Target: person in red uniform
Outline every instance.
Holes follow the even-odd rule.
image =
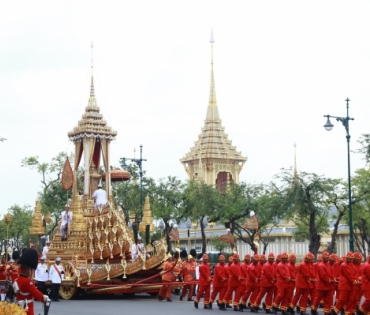
[[[359,307],[362,295],[361,284],[361,276],[362,270],[361,272],[362,267],[361,264],[362,260],[362,256],[359,252],[355,252],[353,256],[354,257],[353,262],[353,266],[355,271],[355,275],[357,279],[357,285],[354,286],[354,289],[351,294],[351,300],[353,299],[357,310]]]
[[[339,294],[338,301],[331,311],[331,315],[337,315],[340,310],[346,305],[345,315],[351,314],[355,311],[356,305],[356,301],[351,301],[350,299],[354,286],[358,284],[358,281],[356,277],[354,268],[352,263],[353,261],[353,252],[348,252],[346,256],[346,261],[341,264],[340,269],[339,283],[338,286]]]
[[[225,270],[226,278],[229,279],[230,273],[229,268],[230,270],[230,267],[233,262],[233,256],[230,256],[228,259],[228,263],[229,264],[225,265]],[[224,303],[226,303],[225,308],[232,308],[231,303],[232,305],[232,299],[229,300]],[[228,281],[226,281],[225,284],[225,295],[228,289]],[[219,302],[221,302],[220,299]]]
[[[212,304],[214,301],[218,293],[218,300],[220,301],[218,304],[220,310],[225,311],[226,311],[226,309],[224,301],[224,297],[226,290],[225,284],[228,280],[225,270],[225,257],[224,255],[220,255],[218,259],[219,261],[214,270],[213,285],[213,289],[210,300],[209,304],[212,309]]]
[[[331,270],[332,277],[333,279],[331,297],[332,295],[332,303],[331,303],[333,306],[333,299],[335,295],[337,301],[337,293],[339,278],[339,270],[340,266],[337,255],[333,254],[330,254],[329,259],[329,263]]]
[[[46,302],[48,300],[48,296],[41,293],[36,287],[31,277],[32,273],[36,269],[38,262],[38,253],[35,249],[27,248],[23,253],[21,257],[18,262],[20,266],[20,273],[17,279],[15,279],[13,286],[16,294],[17,302],[20,306],[25,308],[27,312],[27,315],[34,315],[34,300]]]
[[[249,254],[246,254],[244,258],[244,262],[240,264],[240,266],[242,277],[246,280],[241,283],[240,293],[241,291],[241,298],[244,293],[246,289],[248,274],[248,267],[250,264],[250,260],[251,258]],[[239,307],[243,308],[242,302],[239,306]]]
[[[162,282],[164,283],[161,288],[158,294],[158,300],[161,301],[165,298],[168,302],[172,302],[171,298],[172,289],[172,285],[168,283],[173,282],[173,277],[172,272],[175,272],[180,270],[176,267],[174,267],[174,264],[172,260],[172,254],[168,253],[166,262],[164,264],[163,271],[166,271],[165,272],[162,276]]]
[[[281,255],[281,262],[277,266],[276,274],[277,274],[278,291],[273,303],[273,309],[276,313],[279,309],[279,305],[283,315],[287,315],[288,313],[286,311],[289,305],[289,298],[288,294],[290,290],[289,285],[291,281],[289,268],[288,263],[288,255],[285,251]]]
[[[289,260],[288,264],[291,281],[288,283],[289,287],[287,292],[288,296],[288,300],[290,304],[291,299],[292,300],[295,288],[296,279],[297,273],[296,259],[296,255],[293,253],[292,252],[289,256]]]
[[[314,285],[314,280],[313,265],[314,255],[310,252],[305,255],[304,261],[298,265],[297,270],[297,274],[295,287],[296,287],[295,293],[292,299],[288,309],[288,313],[294,314],[294,310],[299,300],[299,308],[300,314],[305,315],[308,299],[310,292]]]
[[[0,267],[0,300],[3,301],[5,300],[6,294],[6,283],[7,279],[6,274],[6,268],[7,266],[5,261],[5,257],[4,256],[1,258]]]
[[[12,256],[13,262],[9,263],[7,266],[6,272],[8,280],[9,281],[11,285],[13,284],[16,278],[18,278],[20,268],[18,264],[18,261],[20,257],[19,251],[14,251],[12,254]],[[12,287],[10,286],[8,294],[8,295],[12,301],[13,300],[14,292]]]
[[[248,275],[246,283],[246,287],[244,292],[242,295],[241,302],[239,307],[242,309],[247,307],[247,303],[248,299],[252,293],[256,288],[258,286],[259,278],[259,269],[258,265],[259,261],[259,255],[255,254],[253,257],[253,259],[252,263],[248,266],[247,273]],[[250,300],[252,301],[252,297]]]
[[[233,262],[229,268],[228,288],[224,298],[224,303],[227,303],[232,297],[234,291],[234,299],[233,301],[234,311],[243,311],[243,310],[239,308],[239,302],[241,293],[240,291],[242,284],[245,280],[242,276],[242,274],[240,268],[239,258],[239,254],[235,253],[233,256]]]
[[[251,307],[251,311],[254,312],[258,312],[259,308],[260,307],[256,305],[256,301],[260,290],[260,284],[262,273],[263,266],[266,262],[266,256],[264,255],[259,255],[258,258],[259,262],[257,265],[257,286],[253,289],[250,297]]]
[[[266,307],[265,308],[267,314],[271,314],[272,302],[273,295],[274,289],[274,283],[276,282],[275,273],[275,266],[274,264],[275,256],[272,252],[268,256],[268,262],[263,265],[260,284],[260,288],[259,293],[255,301],[254,305],[250,305],[253,307],[253,312],[258,312],[259,306],[264,296],[266,295],[265,302]]]
[[[311,315],[317,315],[317,309],[322,299],[324,302],[324,306],[323,310],[325,315],[329,315],[332,305],[333,300],[332,297],[332,285],[334,282],[329,262],[329,253],[326,251],[324,251],[321,256],[322,256],[322,261],[317,266],[317,276],[316,291],[316,295],[315,299],[311,305]]]
[[[199,267],[199,289],[195,300],[194,303],[195,308],[198,308],[199,301],[203,294],[205,295],[204,298],[204,309],[211,309],[211,306],[209,305],[210,295],[210,288],[212,279],[210,275],[210,266],[208,262],[209,258],[208,254],[203,254],[202,259],[202,263]]]
[[[195,260],[193,256],[189,254],[187,258],[187,261],[182,264],[181,271],[182,274],[185,282],[193,281],[196,279],[195,270],[196,265]],[[188,293],[188,301],[193,301],[192,297],[194,289],[194,284],[185,284],[183,287],[180,297],[181,302],[186,295],[187,291]]]
[[[361,276],[362,276],[362,282],[361,286],[363,293],[363,295],[365,299],[359,309],[361,315],[366,314],[370,312],[370,255],[368,255],[365,263],[363,264]]]

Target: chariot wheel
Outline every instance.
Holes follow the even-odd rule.
[[[77,296],[78,292],[78,288],[75,282],[69,281],[67,282],[63,282],[60,287],[60,291],[59,292],[61,296],[64,300],[68,300],[73,298],[73,297]]]
[[[67,261],[62,264],[64,269],[64,279],[61,284],[59,293],[63,299],[67,300],[71,299],[76,296],[78,292],[77,281],[77,277],[75,269],[74,263],[70,261]]]

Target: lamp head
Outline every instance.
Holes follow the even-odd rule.
[[[334,126],[330,121],[330,120],[329,116],[325,116],[327,117],[327,121],[325,125],[324,124],[324,128],[328,131],[331,131]]]
[[[121,158],[121,165],[122,169],[127,170],[126,158]]]

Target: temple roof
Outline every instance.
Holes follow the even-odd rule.
[[[91,80],[90,95],[89,99],[88,104],[85,109],[85,113],[82,115],[82,119],[79,121],[77,126],[73,128],[73,130],[68,133],[70,140],[74,141],[81,138],[88,137],[96,137],[103,138],[114,139],[117,134],[117,131],[114,131],[111,127],[107,126],[107,121],[103,120],[103,116],[100,112],[100,109],[97,104],[94,92],[93,61],[91,64]]]
[[[216,97],[214,76],[213,63],[213,33],[211,36],[211,78],[209,100],[206,117],[201,132],[198,137],[193,146],[190,150],[180,161],[184,163],[194,160],[209,158],[215,159],[215,158],[232,160],[242,162],[247,160],[247,158],[242,156],[240,152],[237,151],[235,146],[232,145],[232,141],[228,139],[228,135],[225,131],[219,113]]]

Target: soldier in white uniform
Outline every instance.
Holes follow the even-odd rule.
[[[62,241],[65,240],[63,241],[67,240],[67,236],[69,235],[70,231],[70,225],[71,227],[73,213],[70,211],[70,207],[71,206],[67,205],[65,207],[66,210],[62,212],[62,220],[60,228],[60,233],[62,236]]]
[[[140,236],[138,236],[138,242],[137,244],[133,243],[132,245],[131,252],[132,260],[137,260],[135,259],[143,253],[144,245]]]
[[[50,245],[50,241],[48,241],[50,240],[46,241],[46,245],[43,247],[42,256],[45,256],[44,260],[45,259],[47,259],[47,257]]]
[[[50,267],[49,274],[49,279],[52,283],[51,293],[51,297],[53,301],[58,302],[59,300],[59,291],[61,283],[64,278],[64,270],[62,266],[60,265],[61,259],[60,257],[59,257],[55,259],[55,264],[54,264]]]
[[[47,264],[44,263],[46,258],[46,256],[42,256],[40,259],[40,264],[39,262],[35,271],[35,279],[37,282],[37,286],[38,290],[44,294],[46,294],[45,286],[45,282],[48,280],[49,276],[48,272],[48,268]]]
[[[107,204],[108,200],[107,201],[107,196],[106,191],[102,189],[102,186],[101,181],[98,185],[98,189],[94,191],[92,197],[95,201],[95,205],[94,209],[96,209],[100,206],[103,206]]]

